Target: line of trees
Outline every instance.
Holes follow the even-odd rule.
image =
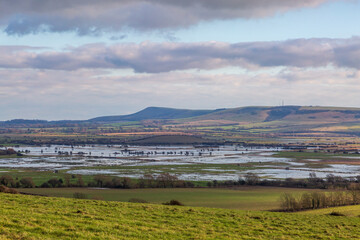
[[[126,177],[115,177],[103,175],[95,175],[92,180],[86,184],[83,179],[81,175],[66,175],[62,178],[52,178],[41,184],[36,186],[31,177],[25,177],[18,180],[9,175],[4,175],[0,177],[0,185],[11,188],[32,188],[36,187],[47,188],[72,187],[89,187],[112,188],[122,188],[126,189],[135,188],[180,188],[195,187],[194,182],[180,180],[174,175],[167,173],[163,173],[156,176],[150,174],[146,174],[142,177],[140,179],[136,180]]]
[[[10,155],[14,155],[16,154],[17,156],[21,156],[23,155],[19,152],[16,152],[15,150],[11,148],[8,148],[4,150],[0,150],[0,155],[4,155],[2,156],[7,155],[5,156]]]
[[[283,187],[298,188],[326,189],[344,189],[349,188],[351,184],[356,183],[360,183],[360,175],[356,177],[352,178],[344,178],[340,176],[336,176],[333,174],[328,174],[324,179],[317,177],[315,173],[310,173],[309,178],[303,179],[299,179],[287,178],[283,180],[282,179],[272,180],[266,179],[262,179],[257,175],[253,173],[247,173],[244,177],[239,179],[238,183],[241,185],[250,185]]]
[[[31,177],[27,177],[21,178],[19,181],[18,179],[14,180],[12,176],[8,175],[4,175],[0,177],[0,185],[7,187],[16,188],[21,188],[19,187],[27,188],[31,188],[35,187],[35,183],[34,183],[32,178]]]
[[[66,174],[61,178],[52,178],[41,184],[35,185],[31,177],[26,177],[19,179],[13,179],[13,177],[9,175],[4,175],[0,177],[0,185],[15,188],[26,188],[39,187],[46,188],[69,187],[89,187],[112,188],[188,188],[195,187],[195,182],[180,180],[176,175],[172,175],[168,173],[162,173],[157,175],[147,174],[144,175],[138,179],[133,179],[126,177],[117,177],[105,175],[95,175],[92,180],[85,183],[81,175],[74,175]],[[205,183],[207,187],[230,187],[246,185],[253,186],[266,186],[281,187],[300,188],[323,189],[347,189],[351,188],[352,184],[360,184],[360,176],[350,179],[328,174],[325,179],[318,178],[315,173],[310,173],[309,178],[305,179],[295,179],[289,178],[282,180],[276,180],[262,179],[257,175],[253,173],[248,173],[244,176],[236,180],[219,181],[215,180]]]
[[[285,211],[298,211],[311,209],[315,209],[340,206],[360,204],[360,185],[353,183],[346,191],[326,192],[321,192],[303,193],[302,195],[298,196],[289,193],[285,193],[281,196],[280,201],[281,209]]]
[[[263,179],[254,173],[247,173],[236,181],[232,180],[222,181],[213,180],[215,181],[209,181],[207,184],[208,187],[226,187],[246,185],[253,186],[267,186],[280,187],[299,188],[322,189],[346,189],[353,183],[360,183],[360,176],[353,178],[344,178],[340,176],[336,176],[332,174],[328,174],[325,179],[317,177],[315,173],[310,173],[309,178],[303,179],[295,179],[291,178],[281,179]]]

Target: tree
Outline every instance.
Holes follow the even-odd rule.
[[[299,203],[293,195],[289,193],[283,193],[280,198],[280,202],[282,209],[286,210],[287,211],[295,211],[300,209]]]
[[[61,187],[62,185],[62,181],[60,181],[60,179],[53,178],[49,180],[48,181],[49,185],[54,188],[57,187]]]
[[[11,187],[9,186],[13,187],[15,184],[14,180],[11,176],[7,175],[3,175],[5,176],[1,176],[0,179],[0,184],[5,185],[3,186]]]
[[[352,204],[358,204],[360,201],[360,189],[359,184],[353,183],[351,183],[348,188],[349,192],[351,196]]]
[[[154,185],[155,180],[154,176],[151,174],[144,174],[143,177],[145,184],[147,187],[154,187],[155,183]]]
[[[259,183],[260,179],[258,175],[254,173],[249,172],[249,174],[248,172],[245,176],[245,182],[249,185],[255,185]]]
[[[71,185],[70,180],[70,176],[71,175],[67,174],[64,176],[65,181],[65,185],[66,187],[70,187]]]
[[[130,178],[126,177],[125,176],[122,180],[122,187],[128,189],[132,187],[132,182]]]
[[[176,182],[178,181],[178,178],[174,175],[172,175],[168,173],[163,173],[159,175],[158,176],[156,179],[159,187],[165,187],[163,188],[170,187],[174,187]]]
[[[97,175],[95,176],[94,177],[94,181],[95,181],[97,186],[99,187],[103,187],[108,180],[108,177],[107,177],[103,175]]]
[[[82,178],[82,175],[77,175],[78,181],[77,183],[78,187],[84,187],[85,186],[84,182]]]
[[[26,178],[22,178],[20,181],[21,186],[25,188],[31,188],[35,187],[35,185],[31,177],[24,177]]]
[[[311,172],[310,174],[309,172],[309,178],[308,180],[310,184],[314,186],[318,186],[322,184],[321,183],[324,181],[320,178],[318,178],[315,172]]]

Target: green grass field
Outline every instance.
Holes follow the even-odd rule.
[[[249,210],[268,210],[279,209],[279,200],[282,193],[301,194],[305,192],[318,191],[318,190],[266,187],[240,187],[235,189],[202,188],[148,189],[100,189],[78,188],[43,188],[19,189],[19,191],[56,197],[65,197],[72,198],[75,192],[84,194],[90,199],[98,199],[112,201],[119,201],[126,202],[133,198],[143,199],[151,203],[163,203],[173,199],[177,200],[188,206],[219,208],[236,209]]]
[[[334,212],[339,213],[345,216],[352,217],[360,217],[360,205],[353,205],[351,206],[345,206],[329,208],[312,210],[306,211],[298,212],[298,214],[309,215],[328,215]]]
[[[56,173],[52,171],[45,171],[29,169],[18,169],[4,168],[0,168],[0,176],[7,175],[11,176],[16,181],[22,178],[28,177],[32,178],[35,184],[35,185],[39,186],[43,183],[48,181],[50,179],[55,178],[59,179],[60,178],[64,180],[65,179],[65,175],[67,175],[72,176],[63,172],[65,171],[60,171]],[[87,184],[89,182],[93,180],[93,176],[86,175],[82,175],[82,177],[83,181]],[[72,183],[76,183],[78,179],[76,178],[74,179],[70,179]]]
[[[148,204],[110,202],[93,200],[78,200],[72,199],[0,194],[1,207],[0,212],[0,239],[357,239],[360,234],[360,217],[341,217],[325,215],[310,215],[287,213],[259,212],[206,208],[168,206]]]

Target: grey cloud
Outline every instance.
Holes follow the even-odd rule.
[[[307,7],[315,7],[327,2],[336,1],[347,1],[345,0],[305,0],[301,1],[295,0],[250,0],[225,0],[221,1],[215,0],[200,0],[196,1],[188,0],[131,0],[104,0],[100,1],[96,0],[78,0],[74,1],[66,0],[59,1],[55,0],[29,0],[25,1],[21,0],[0,0],[0,24],[4,26],[7,33],[20,35],[48,31],[59,32],[70,31],[74,31],[81,35],[90,34],[99,34],[105,31],[118,31],[130,28],[140,30],[147,30],[170,29],[186,27],[196,24],[202,21],[209,21],[213,20],[247,18],[261,18],[271,16],[275,14]]]
[[[290,68],[286,73],[266,72],[251,74],[217,74],[176,72],[156,74],[122,75],[116,75],[109,71],[96,70],[60,71],[25,69],[21,71],[15,70],[0,70],[0,102],[1,120],[6,120],[14,118],[69,119],[84,119],[104,115],[113,115],[134,112],[151,105],[184,108],[210,108],[235,107],[250,105],[278,104],[280,99],[285,99],[286,104],[303,105],[311,105],[360,106],[360,100],[357,95],[360,90],[359,78],[347,78],[355,72],[350,69],[311,69],[307,71],[297,68]]]
[[[337,47],[339,48],[334,49],[334,54],[337,62],[340,66],[344,67],[348,67],[358,69],[360,69],[360,41],[350,41],[349,44],[342,46]]]
[[[0,68],[28,68],[62,70],[93,69],[132,69],[136,72],[154,73],[167,72],[179,70],[198,69],[208,70],[231,66],[250,69],[255,67],[276,67],[280,66],[305,68],[312,67],[324,67],[330,65],[360,69],[360,38],[351,38],[349,39],[300,39],[277,42],[259,42],[230,44],[222,42],[176,43],[156,43],[146,42],[139,44],[117,44],[108,46],[103,44],[90,44],[75,48],[71,48],[64,51],[36,51],[32,48],[0,46],[1,57],[0,62]]]

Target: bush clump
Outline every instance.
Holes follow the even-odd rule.
[[[0,192],[6,193],[17,194],[18,194],[18,191],[16,189],[5,187],[7,186],[1,185],[0,188]]]
[[[129,202],[134,203],[147,203],[149,202],[143,199],[135,198],[131,198],[130,200],[129,198]]]
[[[73,194],[73,198],[78,199],[88,199],[88,196],[86,194],[78,192],[76,192]]]
[[[344,214],[339,212],[334,211],[330,213],[329,214],[329,215],[334,216],[346,216]]]
[[[180,206],[184,206],[184,204],[177,200],[171,200],[168,202],[163,203],[163,205],[171,205]]]

